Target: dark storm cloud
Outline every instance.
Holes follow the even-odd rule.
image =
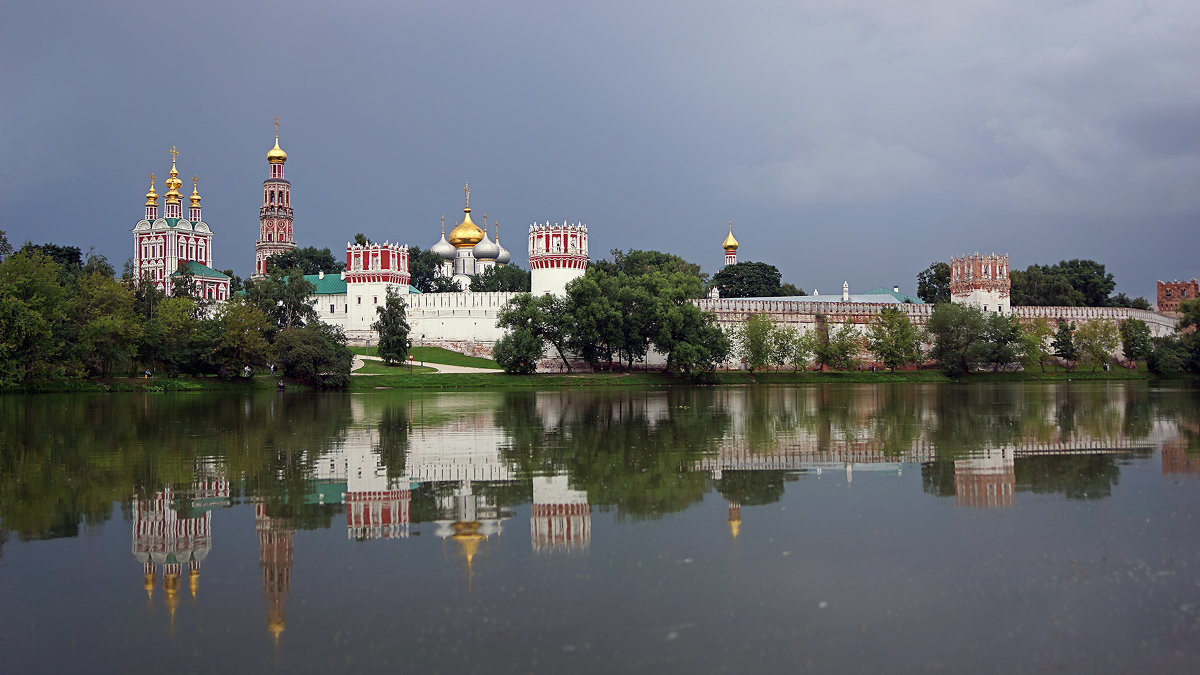
[[[280,115],[300,244],[340,248],[355,232],[427,247],[437,239],[440,214],[460,218],[463,180],[471,180],[475,211],[501,221],[503,242],[523,265],[525,228],[532,220],[583,220],[591,226],[593,254],[628,247],[667,249],[716,269],[726,220],[733,219],[743,258],[773,263],[801,287],[864,289],[897,282],[911,290],[914,275],[932,261],[978,249],[1010,252],[1015,267],[1081,256],[1106,262],[1126,292],[1151,295],[1155,278],[1200,274],[1189,248],[1176,245],[1200,216],[1200,115],[1193,70],[1200,61],[1200,7],[1193,2],[871,2],[831,2],[242,3],[38,2],[11,7],[0,25],[0,226],[13,239],[92,245],[119,264],[127,256],[150,170],[164,175],[175,144],[184,176],[198,175],[219,266],[249,272],[273,116]]]

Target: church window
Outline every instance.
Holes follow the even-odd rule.
[[[373,299],[373,304],[378,304],[378,300],[377,296],[374,296]]]
[[[361,305],[361,300],[362,300],[361,296],[358,296],[357,299],[357,304]]]
[[[335,306],[336,305],[332,304],[330,306],[330,314],[334,314],[335,312]]]
[[[348,313],[348,304],[345,304],[344,307],[344,313]]]

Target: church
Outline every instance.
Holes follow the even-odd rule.
[[[173,280],[187,274],[192,276],[195,296],[216,301],[225,301],[229,296],[230,278],[213,268],[213,234],[208,224],[202,220],[201,197],[198,191],[198,176],[193,176],[193,189],[187,218],[182,217],[182,195],[178,190],[182,184],[177,167],[178,150],[171,146],[172,165],[165,183],[167,190],[164,196],[165,208],[163,217],[159,217],[159,199],[154,182],[157,176],[150,174],[150,188],[146,195],[144,218],[134,226],[134,269],[137,278],[151,281],[164,294],[170,296],[173,291]]]

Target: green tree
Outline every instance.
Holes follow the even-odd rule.
[[[660,272],[666,275],[680,274],[690,277],[694,277],[700,282],[696,289],[696,294],[690,297],[701,297],[707,275],[702,273],[700,265],[689,262],[676,255],[655,251],[633,250],[625,252],[615,249],[610,252],[612,260],[602,260],[592,264],[613,275],[622,274],[634,277]]]
[[[378,354],[389,365],[405,362],[412,344],[409,335],[411,329],[406,319],[406,310],[403,298],[390,287],[388,287],[384,304],[376,308],[379,319],[370,326],[378,333]]]
[[[114,280],[111,275],[99,270],[80,278],[77,289],[75,321],[79,328],[77,347],[84,364],[103,377],[109,377],[114,363],[131,363],[137,353],[143,334],[143,325],[135,311],[133,290]]]
[[[63,275],[61,266],[37,247],[27,247],[8,257],[0,267],[0,346],[0,376],[6,384],[28,379],[40,374],[48,374],[53,364],[58,364],[74,348],[64,337],[68,332],[68,292],[60,280]]]
[[[1055,356],[1064,361],[1066,366],[1069,370],[1073,368],[1074,362],[1078,357],[1078,353],[1074,341],[1074,332],[1075,328],[1074,324],[1070,324],[1064,320],[1059,319],[1053,340],[1052,345]]]
[[[737,354],[743,361],[751,372],[765,368],[773,362],[776,354],[776,342],[774,338],[776,331],[775,323],[766,314],[753,314],[735,331],[735,339],[737,347]]]
[[[229,292],[231,295],[243,291],[245,287],[245,280],[234,272],[234,270],[230,268],[231,269],[219,270],[230,279],[230,283]]]
[[[1177,336],[1167,336],[1151,338],[1150,343],[1150,353],[1147,359],[1147,366],[1154,373],[1167,376],[1175,376],[1183,373],[1186,369],[1189,356],[1188,351]]]
[[[1123,292],[1109,298],[1109,306],[1116,307],[1122,307],[1146,310],[1152,310],[1151,304],[1143,297],[1130,298]]]
[[[286,272],[274,268],[268,277],[252,284],[247,294],[247,299],[272,321],[277,329],[296,327],[319,320],[314,307],[316,286],[305,278],[301,270],[293,269]],[[272,329],[269,334],[272,336],[276,330]]]
[[[781,296],[781,275],[777,267],[765,263],[746,261],[724,267],[713,276],[712,285],[718,289],[722,298],[775,297]]]
[[[5,230],[0,230],[0,263],[3,263],[7,256],[11,255],[13,251],[13,247],[7,238]]]
[[[798,297],[807,295],[805,291],[790,282],[783,282],[780,287],[779,295],[787,297]]]
[[[1081,361],[1092,364],[1094,371],[1101,365],[1110,361],[1120,343],[1119,331],[1115,322],[1105,319],[1096,319],[1082,324],[1076,329],[1074,339]]]
[[[530,292],[530,273],[515,265],[509,265],[492,267],[471,278],[469,290],[475,292]]]
[[[304,275],[316,275],[322,272],[329,274],[339,273],[345,269],[345,263],[337,259],[329,248],[318,249],[311,246],[298,248],[274,254],[268,258],[267,265],[268,273],[277,268],[285,273],[293,269],[300,269]]]
[[[981,309],[975,306],[949,303],[944,303],[936,306],[927,323],[926,329],[933,341],[931,356],[942,368],[951,377],[965,375],[980,360],[981,344],[985,340],[986,318]]]
[[[942,262],[934,262],[927,268],[919,273],[917,277],[917,295],[925,302],[931,304],[947,303],[951,301],[950,292],[951,270],[949,264]]]
[[[916,362],[920,357],[920,335],[918,330],[911,322],[907,314],[896,308],[887,308],[880,311],[873,320],[867,335],[867,345],[869,350],[892,371],[909,363]]]
[[[201,332],[202,321],[198,316],[196,302],[188,296],[177,296],[164,299],[158,304],[154,316],[144,321],[144,339],[140,354],[141,360],[155,370],[173,377],[183,373],[200,374],[212,371],[211,356],[212,346],[207,338],[212,331]]]
[[[266,336],[274,327],[271,319],[255,305],[234,297],[219,306],[215,320],[218,330],[213,345],[212,360],[218,374],[224,378],[232,378],[240,375],[244,367],[256,368],[266,365],[272,351]]]
[[[777,362],[781,364],[791,364],[794,372],[807,369],[817,349],[818,343],[818,335],[816,331],[807,331],[800,329],[785,328],[776,332],[776,353]]]
[[[285,328],[279,332],[275,344],[276,360],[287,375],[305,384],[323,389],[344,389],[348,385],[354,358],[353,352],[346,346],[346,338],[341,328],[317,321],[302,326]]]
[[[1017,362],[1020,356],[1021,334],[1020,325],[1015,317],[998,314],[986,314],[983,338],[979,345],[980,350],[979,354],[981,362],[991,365],[994,372],[998,372],[1001,368]]]
[[[566,357],[567,345],[572,328],[568,325],[569,312],[566,298],[550,295],[535,297],[525,292],[513,297],[498,313],[497,326],[512,330],[523,329],[543,343],[549,342],[555,349],[568,372],[572,370],[571,364]]]
[[[1049,340],[1054,336],[1055,331],[1044,317],[1039,317],[1032,321],[1021,325],[1021,333],[1018,347],[1025,368],[1029,368],[1036,364],[1045,372],[1045,366],[1052,356],[1049,346]]]
[[[566,289],[570,319],[573,328],[568,343],[568,348],[589,364],[595,367],[604,362],[611,362],[626,351],[625,336],[626,315],[622,306],[623,291],[622,284],[628,284],[628,277],[621,275],[614,277],[593,266],[586,270],[584,276],[571,281]]]
[[[423,293],[439,292],[434,290],[434,282],[439,279],[438,272],[443,262],[442,257],[430,250],[421,248],[413,245],[409,250],[409,269],[411,286]]]
[[[856,358],[860,344],[860,337],[853,324],[843,324],[839,329],[832,329],[824,315],[818,314],[816,318],[817,322],[814,353],[815,359],[821,366],[822,372],[827,366],[835,370],[853,370],[858,362]]]
[[[1119,328],[1121,347],[1126,359],[1133,361],[1146,359],[1150,351],[1150,340],[1151,332],[1147,323],[1138,319],[1125,319],[1120,324]]]
[[[1011,292],[1011,303],[1015,306],[1107,306],[1111,304],[1109,295],[1115,287],[1115,281],[1112,274],[1107,272],[1104,265],[1092,260],[1073,259],[1069,261],[1061,261],[1053,266],[1031,265],[1025,271],[1015,270],[1010,272]]]
[[[543,353],[543,341],[525,327],[518,327],[505,333],[495,344],[493,348],[493,358],[507,373],[516,374],[527,374],[536,372],[537,364]]]

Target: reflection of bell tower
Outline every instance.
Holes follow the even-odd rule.
[[[569,489],[567,475],[533,478],[533,505],[531,511],[531,535],[533,548],[535,552],[564,551],[586,548],[590,545],[590,507],[586,492]]]
[[[736,540],[740,532],[741,517],[740,514],[740,504],[730,501],[728,509],[728,524],[731,535]]]
[[[256,527],[260,542],[260,566],[262,570],[265,596],[268,608],[267,627],[274,637],[277,646],[281,635],[286,626],[284,603],[290,588],[290,575],[293,559],[293,544],[294,530],[287,528],[284,523],[267,515],[266,504],[259,503],[255,505]]]
[[[954,461],[954,470],[956,505],[987,508],[1000,507],[1012,507],[1014,503],[1015,479],[1014,459],[1006,452],[1001,452],[998,456]]]

